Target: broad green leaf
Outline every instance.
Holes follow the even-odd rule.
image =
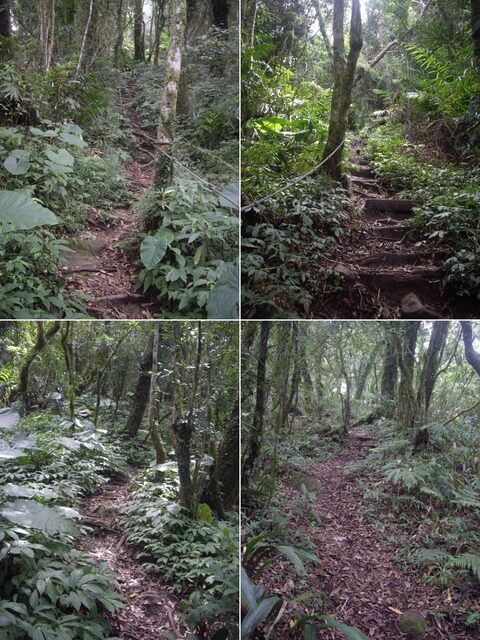
[[[52,173],[57,174],[62,174],[71,173],[73,172],[73,168],[68,166],[55,163],[48,160],[46,160],[45,165]]]
[[[58,224],[58,219],[53,212],[39,204],[24,194],[12,191],[0,191],[0,232],[5,232],[15,230],[25,230],[44,225],[53,225]]]
[[[34,127],[30,127],[30,131],[34,136],[41,137],[47,137],[51,138],[58,137],[58,132],[53,130],[50,130],[44,131],[40,129]]]
[[[79,532],[76,527],[66,515],[61,513],[60,509],[55,507],[48,507],[40,504],[32,500],[15,500],[17,501],[5,503],[0,510],[0,515],[12,522],[28,528],[38,529],[50,535],[63,531],[73,534]]]
[[[317,638],[317,634],[316,630],[314,626],[308,623],[307,623],[304,628],[304,634],[303,636],[304,640],[316,640]]]
[[[213,521],[213,514],[212,510],[208,504],[204,503],[200,503],[197,508],[197,515],[199,519],[207,522],[211,524]]]
[[[0,428],[8,430],[15,426],[19,423],[20,418],[20,414],[15,410],[7,407],[0,409]]]
[[[7,483],[3,488],[4,494],[11,497],[23,497],[30,498],[36,496],[40,496],[46,498],[54,498],[58,497],[58,493],[50,489],[46,488],[39,489],[27,487],[22,486],[11,483]]]
[[[64,131],[65,132],[61,132],[59,136],[61,140],[69,144],[80,147],[86,147],[87,145],[80,136],[74,134],[68,133]]]
[[[74,163],[74,158],[66,149],[61,149],[57,152],[49,149],[46,152],[48,159],[55,163],[66,166],[72,167]]]
[[[10,152],[9,156],[4,160],[4,166],[8,172],[14,175],[22,175],[28,172],[29,166],[30,153],[23,150],[17,149]]]
[[[255,609],[257,605],[257,600],[255,595],[254,586],[245,570],[244,570],[242,566],[241,573],[241,596],[242,606],[246,607],[247,611]]]
[[[242,622],[241,629],[241,636],[242,640],[246,640],[253,632],[258,627],[263,623],[268,616],[281,601],[279,597],[275,596],[270,596],[272,597],[265,598],[260,601],[255,609],[251,610],[245,617]]]
[[[326,615],[320,617],[326,628],[334,628],[338,630],[346,636],[350,640],[369,640],[367,636],[357,628],[351,626],[341,622],[330,616]]]
[[[142,262],[147,269],[151,269],[161,262],[167,250],[169,245],[174,239],[174,235],[172,231],[168,229],[161,229],[153,236],[149,236],[145,237],[140,246],[140,255]]]
[[[239,275],[238,266],[234,263],[230,263],[226,267],[211,292],[207,306],[208,319],[237,319],[239,315]]]

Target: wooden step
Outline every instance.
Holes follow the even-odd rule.
[[[379,238],[383,240],[397,241],[401,241],[411,229],[410,225],[391,224],[391,225],[374,226],[367,231],[375,237]]]
[[[363,165],[355,165],[351,171],[351,175],[353,179],[353,177],[364,178],[374,178],[374,175],[372,171],[369,167],[367,164],[367,166]]]
[[[411,218],[411,213],[403,212],[371,210],[366,210],[364,209],[361,214],[362,218],[366,220],[371,221],[377,222],[382,225],[395,224],[399,222],[402,222]]]
[[[408,253],[380,252],[365,257],[358,260],[358,263],[365,266],[409,266],[418,264],[422,260],[422,256],[417,253],[412,252]]]
[[[361,268],[356,271],[360,282],[368,287],[378,289],[390,289],[411,287],[413,290],[416,284],[426,284],[440,281],[443,276],[443,272],[440,268],[434,267],[418,266],[410,270],[404,270],[400,271],[396,270],[375,269],[365,270]]]

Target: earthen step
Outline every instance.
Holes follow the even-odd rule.
[[[354,178],[352,177],[363,178],[374,178],[374,175],[372,171],[369,167],[368,165],[354,165],[351,171],[352,180]]]
[[[367,199],[365,202],[365,210],[378,211],[398,212],[402,212],[411,214],[415,205],[415,204],[412,200],[396,199]]]
[[[384,225],[395,224],[399,222],[402,222],[411,218],[411,214],[406,212],[385,211],[371,210],[366,210],[364,209],[361,214],[363,219],[374,222]]]
[[[375,226],[369,229],[369,233],[374,236],[383,240],[398,241],[402,240],[406,234],[410,231],[411,227],[409,225],[391,224],[392,225],[379,226]]]
[[[358,263],[365,266],[401,266],[416,265],[422,260],[422,256],[416,253],[406,253],[384,252],[367,256],[358,260]]]
[[[443,272],[440,268],[432,267],[415,267],[414,269],[400,271],[380,269],[363,270],[362,268],[357,270],[357,275],[360,282],[366,286],[378,289],[393,289],[399,287],[403,288],[408,287],[414,288],[418,284],[424,284],[437,282],[441,280],[443,276]]]

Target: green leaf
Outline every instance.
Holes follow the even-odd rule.
[[[304,640],[316,640],[317,638],[317,633],[315,627],[312,625],[307,623],[304,628],[304,634],[303,636]]]
[[[4,161],[4,166],[8,172],[14,175],[22,175],[28,172],[30,164],[29,165],[30,153],[23,150],[18,149],[10,152],[10,154]]]
[[[29,528],[38,529],[48,534],[53,534],[64,531],[75,535],[78,531],[75,525],[57,508],[47,507],[31,500],[18,500],[4,504],[0,510],[0,514],[9,521]]]
[[[55,163],[66,166],[72,167],[74,163],[74,158],[69,152],[64,149],[61,149],[57,152],[50,149],[46,151],[46,155],[48,159]]]
[[[43,137],[48,137],[53,138],[58,137],[58,133],[56,131],[52,130],[43,131],[43,130],[34,127],[30,127],[30,131],[34,136]]]
[[[15,230],[25,230],[34,228],[43,225],[53,225],[58,224],[58,219],[53,212],[39,204],[24,194],[12,191],[0,191],[0,232],[5,232]]]
[[[346,636],[350,640],[369,640],[367,636],[357,628],[351,626],[341,622],[330,616],[327,615],[319,617],[324,624],[325,628],[334,628],[338,630]]]
[[[225,188],[219,196],[219,202],[220,206],[228,208],[238,208],[239,206],[240,195],[238,182],[233,182],[226,186]]]
[[[234,263],[228,263],[211,292],[207,306],[208,319],[237,319],[239,315],[239,273],[238,266]]]
[[[276,596],[272,596],[263,599],[258,603],[257,607],[249,612],[242,621],[241,630],[241,636],[242,640],[246,640],[261,623],[265,621],[265,620],[275,607],[279,605],[282,600]]]
[[[87,145],[80,136],[62,131],[59,136],[61,140],[69,144],[80,147],[86,147]]]
[[[145,237],[140,246],[140,255],[142,262],[147,269],[153,269],[164,257],[169,245],[174,240],[174,235],[172,231],[168,229],[161,229],[153,236],[149,236]]]

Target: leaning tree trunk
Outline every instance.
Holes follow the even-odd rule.
[[[172,149],[177,106],[178,88],[182,67],[182,55],[184,46],[187,9],[186,0],[172,0],[174,5],[170,7],[170,41],[167,56],[165,83],[160,103],[160,120],[157,132],[157,139],[159,146],[159,152],[156,159],[154,183],[155,189],[164,189],[171,184],[173,177],[173,163],[170,158]]]
[[[421,322],[412,322],[403,323],[401,335],[396,335],[395,340],[397,355],[401,376],[398,391],[398,405],[397,409],[399,422],[403,428],[413,430],[419,413],[417,400],[413,385],[415,364],[415,355],[418,332]]]
[[[334,81],[328,135],[323,157],[325,159],[329,158],[323,166],[325,171],[335,180],[341,180],[341,163],[343,155],[344,142],[348,123],[348,115],[358,58],[363,45],[360,0],[352,0],[352,5],[350,29],[350,48],[347,58],[345,52],[345,45],[344,22],[345,0],[335,0],[333,16],[333,63]]]
[[[432,395],[440,364],[447,338],[450,323],[446,321],[434,322],[428,348],[425,357],[424,365],[420,374],[417,398],[420,414],[419,424],[425,424],[427,420]]]
[[[44,350],[51,339],[61,328],[61,324],[59,321],[55,321],[45,333],[44,323],[40,321],[35,324],[37,333],[35,344],[32,349],[27,355],[21,367],[17,385],[9,397],[9,403],[21,396],[25,395],[28,391],[30,367],[38,355]]]
[[[395,338],[396,324],[387,322],[385,325],[385,334],[384,332],[385,345],[380,395],[382,401],[390,401],[394,400],[396,394],[398,375],[398,361],[395,346]]]
[[[473,338],[472,325],[471,321],[461,321],[460,323],[461,325],[466,359],[468,363],[472,366],[476,373],[480,376],[480,356],[475,350],[473,344]]]
[[[152,362],[153,334],[149,338],[147,345],[143,354],[139,375],[133,398],[133,405],[125,427],[126,434],[130,437],[135,437],[139,430],[147,405],[149,397]]]

